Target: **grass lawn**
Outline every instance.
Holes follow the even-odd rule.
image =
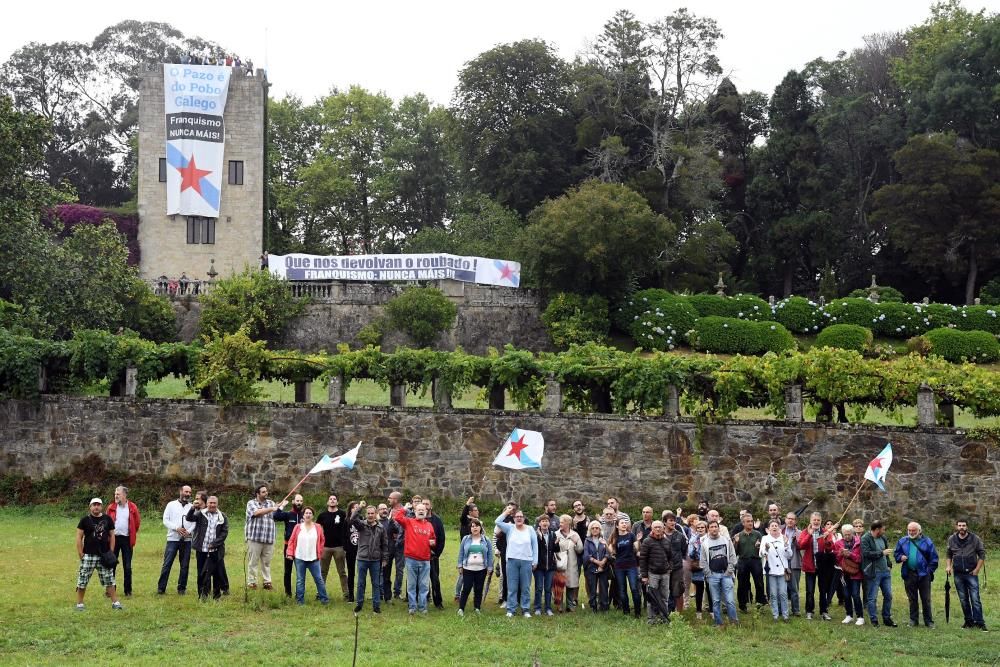
[[[200,603],[195,595],[193,556],[188,596],[175,595],[177,563],[166,596],[155,595],[165,533],[159,522],[159,510],[148,510],[134,556],[134,597],[124,600],[125,612],[112,612],[95,574],[87,593],[85,613],[75,612],[73,591],[78,562],[73,544],[78,517],[65,517],[47,508],[29,512],[18,509],[0,509],[0,561],[5,564],[4,584],[0,591],[3,631],[0,635],[0,663],[7,665],[73,664],[181,665],[296,664],[351,665],[355,621],[334,580],[329,608],[312,601],[314,590],[308,579],[305,608],[288,603],[280,591],[252,593],[244,605],[241,571],[244,554],[241,521],[234,516],[226,559],[234,593],[218,602]],[[393,603],[378,617],[367,608],[360,616],[359,666],[480,665],[720,665],[765,663],[769,665],[990,665],[1000,657],[1000,572],[989,566],[989,584],[983,594],[987,622],[995,632],[962,631],[958,599],[953,590],[951,624],[943,623],[943,577],[934,583],[936,630],[906,628],[906,600],[901,581],[894,575],[894,618],[903,628],[842,627],[836,614],[833,622],[794,620],[786,625],[771,622],[769,613],[744,615],[741,626],[719,630],[685,612],[668,627],[653,627],[615,613],[596,616],[586,612],[563,616],[507,620],[496,604],[496,579],[481,617],[458,618],[452,598],[457,531],[451,525],[441,573],[446,611],[432,610],[427,617],[407,617],[405,605]],[[276,559],[274,581],[280,582],[282,563]],[[223,507],[224,511],[240,514],[243,508]],[[994,550],[989,556],[994,564],[1000,554]]]

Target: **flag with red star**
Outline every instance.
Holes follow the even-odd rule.
[[[544,438],[540,432],[515,428],[508,437],[494,460],[493,465],[514,469],[541,468],[541,463],[544,451]]]
[[[183,65],[168,63],[164,65],[164,104],[166,132],[166,174],[167,214],[206,217],[219,217],[222,181],[225,131],[224,114],[232,68],[221,66]]]
[[[874,482],[881,490],[886,491],[883,483],[889,468],[893,460],[892,443],[888,443],[875,459],[870,461],[865,473],[865,479]]]

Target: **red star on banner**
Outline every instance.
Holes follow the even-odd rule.
[[[509,264],[504,264],[501,270],[500,279],[507,279],[512,281],[513,276],[513,272],[511,269]]]
[[[203,170],[197,168],[194,155],[193,153],[187,167],[181,168],[176,167],[182,176],[182,180],[180,188],[181,192],[189,188],[193,189],[200,195],[202,194],[200,184],[201,178],[211,173],[211,170]]]
[[[524,441],[525,434],[522,434],[519,439],[519,440],[511,442],[511,449],[508,454],[508,456],[513,456],[518,459],[522,450],[528,447],[528,446]]]
[[[883,457],[877,457],[870,462],[869,466],[876,474],[883,466]]]

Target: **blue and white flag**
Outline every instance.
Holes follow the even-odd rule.
[[[310,470],[309,474],[313,474],[325,471],[342,468],[353,469],[362,442],[360,442],[351,450],[339,456],[331,457],[325,454],[318,463]]]
[[[544,452],[544,438],[540,432],[519,429],[515,428],[505,441],[492,465],[515,469],[541,468],[541,463]]]
[[[865,479],[869,480],[875,483],[881,490],[886,491],[883,483],[889,468],[893,460],[893,454],[891,442],[884,447],[877,457],[870,461],[865,473]]]

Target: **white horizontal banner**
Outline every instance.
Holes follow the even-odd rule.
[[[280,278],[303,281],[316,280],[360,281],[372,282],[383,281],[414,281],[447,279],[481,284],[512,287],[519,287],[521,266],[518,262],[487,258],[426,253],[416,254],[387,254],[332,256],[313,255],[296,253],[287,255],[269,255],[268,266],[271,273]]]

